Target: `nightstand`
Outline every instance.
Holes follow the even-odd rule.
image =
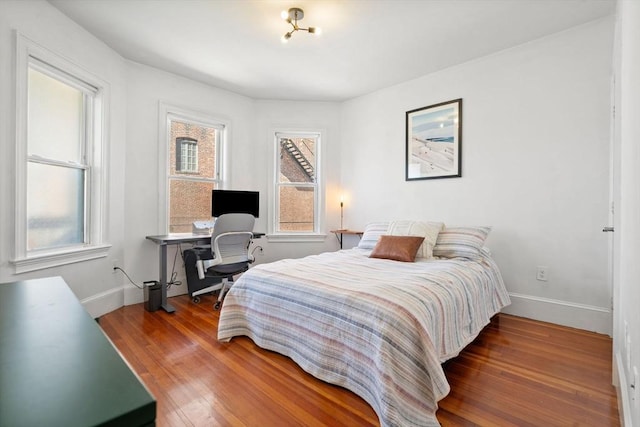
[[[331,230],[331,232],[335,234],[338,241],[340,245],[340,249],[344,248],[343,247],[343,236],[346,235],[356,235],[360,237],[362,237],[363,233],[362,231],[357,231],[345,229],[340,229],[336,230]]]

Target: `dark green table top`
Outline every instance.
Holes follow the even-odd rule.
[[[0,284],[0,427],[39,426],[139,426],[154,425],[156,406],[154,399],[103,333],[99,326],[84,309],[62,278],[54,277]]]

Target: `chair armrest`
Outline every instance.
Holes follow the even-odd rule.
[[[198,259],[196,262],[196,266],[198,274],[199,279],[202,280],[205,278],[205,272],[203,264],[203,261]]]
[[[198,259],[196,262],[196,267],[198,272],[198,276],[201,280],[205,278],[205,274],[206,270],[207,270],[213,266],[216,265],[220,264],[220,259],[218,258],[213,258],[215,259],[204,260]]]

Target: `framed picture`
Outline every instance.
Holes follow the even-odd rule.
[[[462,99],[457,99],[406,112],[406,181],[416,180],[457,177],[461,177],[462,109]]]

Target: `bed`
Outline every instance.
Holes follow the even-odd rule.
[[[436,416],[437,402],[448,394],[449,388],[441,363],[456,356],[509,301],[498,267],[482,244],[489,230],[479,242],[473,242],[473,253],[469,255],[468,241],[447,252],[444,229],[438,238],[430,258],[416,258],[413,263],[370,257],[377,240],[365,231],[360,247],[255,266],[238,279],[226,297],[219,319],[218,340],[228,341],[237,336],[248,336],[259,346],[288,356],[306,371],[318,378],[351,390],[370,404],[378,416],[382,426],[424,426],[439,425]],[[468,239],[470,235],[462,233],[462,239]]]

